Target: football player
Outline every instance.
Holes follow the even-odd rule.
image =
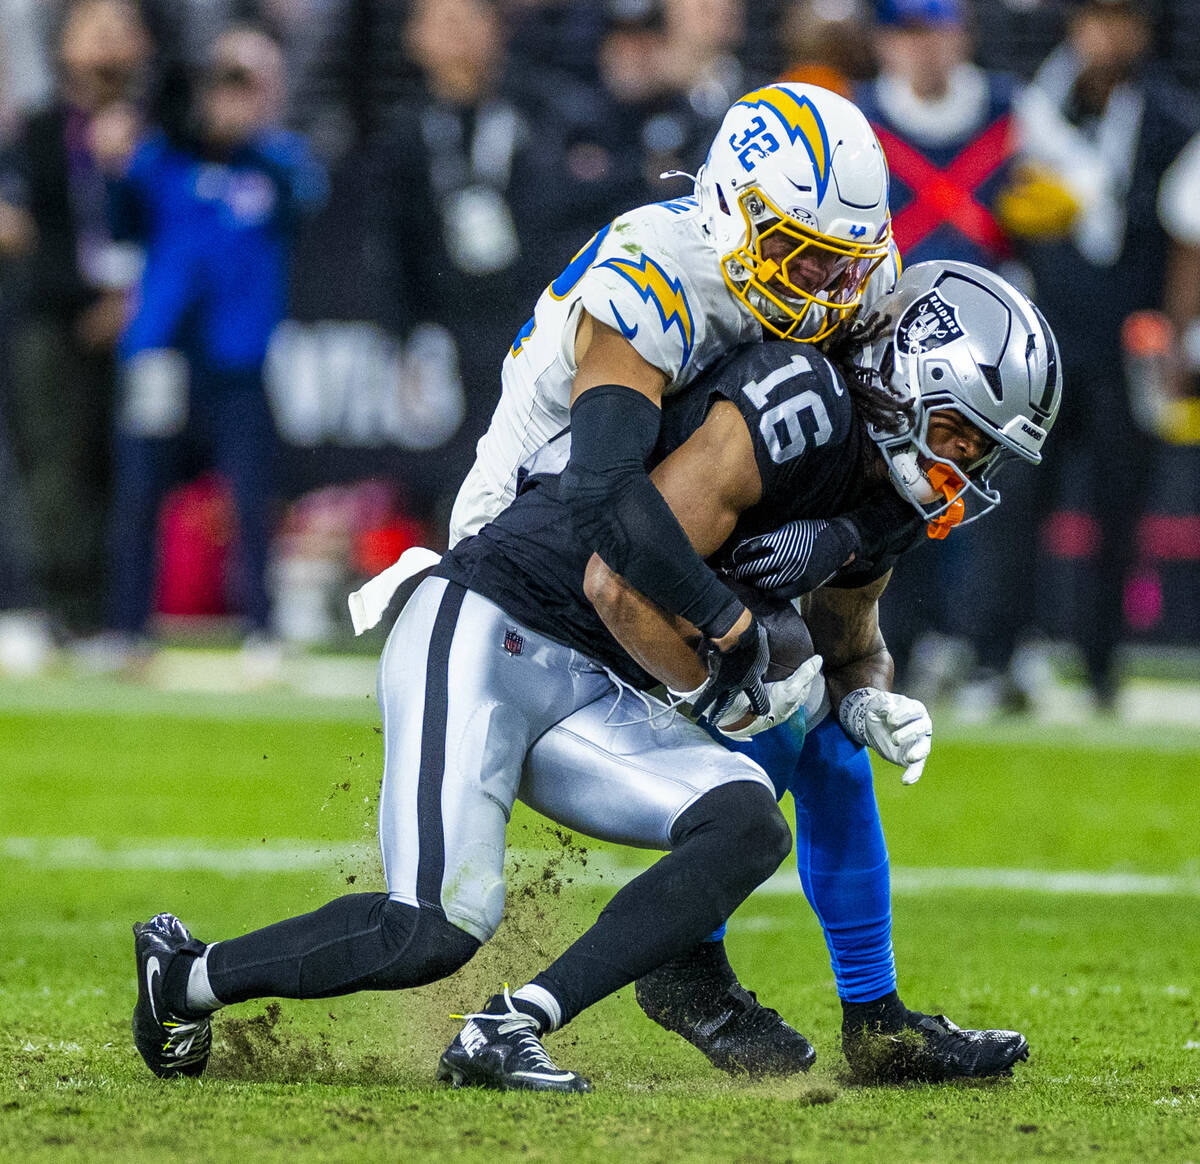
[[[865,1080],[941,1079],[1002,1073],[1027,1054],[1026,1041],[1014,1031],[962,1031],[945,1018],[908,1010],[899,999],[892,945],[887,855],[865,745],[905,768],[904,783],[915,782],[929,752],[931,723],[921,704],[889,692],[893,667],[878,627],[877,603],[896,555],[914,544],[911,523],[894,516],[891,532],[878,522],[886,507],[874,518],[874,545],[864,544],[862,523],[847,522],[840,543],[827,521],[800,521],[740,543],[724,561],[730,575],[782,601],[811,591],[803,605],[816,649],[824,654],[830,702],[837,715],[810,718],[808,738],[785,723],[740,746],[795,798],[797,862],[804,890],[824,929],[843,1006],[843,1047],[856,1075]],[[1061,399],[1057,343],[1037,309],[1000,278],[964,263],[927,263],[906,270],[893,294],[881,301],[880,335],[861,359],[896,391],[914,395],[915,422],[891,434],[860,419],[858,428],[874,438],[846,451],[865,477],[885,471],[901,496],[913,504],[930,536],[941,536],[999,504],[990,478],[1013,455],[1036,464]],[[723,1069],[782,1072],[805,1069],[813,1053],[795,1032],[739,985],[717,934],[688,955],[638,981],[636,997],[649,1016],[688,1039]],[[596,560],[589,566],[589,591],[604,619],[630,651],[666,682],[695,682],[701,675],[693,663],[691,678],[665,673],[654,661],[662,649],[670,655],[676,633],[666,619]],[[676,458],[655,478],[690,533],[710,526],[714,499],[689,482],[689,461]],[[743,390],[761,404],[764,421],[776,422],[780,403],[763,389],[774,381],[760,375]],[[829,430],[811,413],[801,435],[829,448]],[[834,415],[828,388],[811,401]],[[820,498],[823,481],[805,479],[806,490]]]
[[[758,713],[770,711],[761,681],[766,665],[765,631],[701,560],[645,475],[644,462],[658,435],[660,399],[688,383],[733,344],[764,336],[822,338],[857,307],[871,273],[891,259],[886,170],[878,144],[861,114],[841,98],[812,87],[770,86],[749,94],[730,109],[697,182],[698,196],[635,211],[597,233],[545,292],[505,361],[501,404],[455,507],[452,532],[460,538],[496,515],[514,494],[517,466],[571,420],[574,444],[567,501],[580,536],[644,592],[703,629],[714,646],[712,699],[744,685]],[[344,897],[311,915],[205,949],[169,914],[138,928],[139,993],[134,1036],[147,1063],[159,1074],[200,1073],[212,1038],[207,1014],[223,1003],[267,995],[313,997],[371,986],[406,986],[440,977],[462,964],[499,921],[505,797],[529,742],[576,705],[614,699],[603,669],[572,670],[558,645],[529,628],[503,627],[503,650],[545,680],[525,683],[505,715],[484,695],[500,677],[490,656],[469,668],[458,646],[460,686],[448,682],[455,643],[487,652],[489,623],[504,621],[503,609],[459,585],[426,580],[397,623],[381,662],[380,694],[389,746],[380,812],[390,894]],[[630,980],[694,946],[704,931],[679,944],[700,916],[726,903],[714,926],[782,859],[778,809],[761,798],[769,783],[754,764],[710,747],[706,737],[693,799],[671,819],[669,862],[722,868],[705,903],[670,911],[675,923],[619,964]],[[598,924],[614,950],[631,945],[611,908]],[[768,839],[763,852],[751,858],[742,843],[751,824]],[[631,903],[646,905],[653,879],[630,883]],[[727,784],[750,781],[759,795],[740,793],[726,809]],[[574,1087],[576,1077],[559,1072],[550,1085]],[[459,906],[442,901],[444,884]],[[525,1047],[525,1031],[507,1032]]]
[[[789,841],[761,770],[642,695],[647,714],[632,716],[626,691],[653,681],[605,632],[581,587],[590,548],[576,532],[569,498],[574,451],[559,440],[530,466],[524,493],[494,522],[450,553],[404,608],[385,649],[379,678],[386,746],[379,826],[389,893],[348,895],[317,911],[226,942],[204,946],[168,914],[136,928],[139,980],[134,1039],[149,1066],[161,1075],[199,1074],[208,1059],[211,1011],[224,1004],[262,996],[323,997],[364,988],[397,988],[435,980],[463,964],[500,921],[505,824],[524,767],[523,799],[553,817],[595,835],[672,851],[615,896],[594,927],[531,984],[488,1000],[444,1055],[439,1073],[451,1082],[550,1090],[585,1090],[585,1080],[552,1064],[538,1036],[689,947],[779,865]],[[826,504],[875,505],[882,481],[862,480],[857,459],[845,454],[861,440],[835,372],[793,355],[782,369],[765,364],[757,381],[732,371],[741,404],[680,410],[680,435],[700,424],[675,457],[717,452],[721,462],[702,459],[696,481],[720,481],[725,504],[709,537],[736,532],[739,516],[772,524],[801,512],[808,498],[792,488],[803,471],[826,477]],[[983,452],[981,435],[971,453],[931,430],[928,448],[964,469]],[[803,425],[764,426],[759,413],[777,391],[768,415],[814,418],[818,432],[805,439]],[[879,403],[881,396],[858,384],[853,395]],[[829,379],[828,405],[816,392],[821,376]]]
[[[899,265],[891,243],[886,162],[873,132],[860,111],[844,98],[815,86],[775,84],[750,92],[731,107],[696,178],[696,195],[634,209],[600,230],[545,290],[502,363],[502,396],[452,511],[450,543],[477,532],[513,499],[520,465],[569,424],[580,464],[569,499],[579,531],[608,564],[654,601],[698,626],[717,647],[728,681],[740,678],[761,709],[760,627],[737,597],[700,559],[647,479],[643,464],[658,435],[661,401],[684,388],[735,345],[770,338],[815,342],[828,338],[863,302],[891,287]]]

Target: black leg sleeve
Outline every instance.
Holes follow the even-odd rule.
[[[561,1003],[563,1024],[591,1005],[666,962],[687,952],[728,918],[759,884],[771,876],[790,852],[792,835],[771,791],[756,783],[741,781],[718,787],[704,796],[679,818],[672,838],[676,848],[618,892],[594,925],[534,982],[549,991]]]
[[[481,943],[434,912],[393,901],[383,893],[346,895],[311,913],[288,919],[238,938],[217,943],[208,953],[208,974],[212,991],[223,1004],[261,997],[322,998],[368,989],[396,989],[424,985],[451,974],[471,958]]]

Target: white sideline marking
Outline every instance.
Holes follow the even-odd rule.
[[[101,871],[203,871],[232,876],[254,873],[332,871],[342,864],[353,871],[378,860],[374,843],[342,844],[296,840],[244,847],[222,847],[199,841],[167,845],[106,848],[87,837],[8,837],[0,838],[0,858],[35,865],[42,869]],[[1200,876],[1041,870],[1016,868],[892,867],[892,893],[903,895],[956,890],[989,890],[1111,896],[1143,895],[1200,897]],[[609,853],[591,851],[586,868],[568,858],[561,866],[562,874],[578,886],[619,886],[645,867],[618,861]],[[802,892],[798,877],[790,864],[759,888],[758,893],[793,895]],[[509,855],[525,864],[556,856],[555,850],[511,849]]]

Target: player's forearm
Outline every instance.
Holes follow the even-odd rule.
[[[868,687],[886,691],[891,691],[894,675],[893,657],[884,645],[876,652],[833,669],[825,668],[826,683],[831,705],[836,712],[843,698],[852,691]]]
[[[666,382],[666,373],[648,363],[621,333],[583,313],[576,336],[576,369],[571,396],[571,457],[560,479],[563,500],[571,507],[578,536],[632,586],[669,612],[683,617],[719,642],[739,634],[750,615],[709,568],[676,513],[646,475],[645,464],[658,438],[661,417],[659,407]]]
[[[607,566],[598,556],[593,555],[585,575],[585,593],[608,629],[635,662],[661,682],[677,691],[692,691],[707,679],[707,670],[694,650],[700,633],[685,621],[668,615]]]
[[[867,586],[853,590],[825,587],[812,594],[805,602],[804,614],[812,636],[814,650],[825,658],[824,668],[831,701],[836,708],[845,694],[862,687],[890,690],[894,676],[894,664],[880,630],[878,618],[878,600],[888,580],[886,576]]]

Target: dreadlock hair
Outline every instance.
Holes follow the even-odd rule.
[[[843,378],[856,411],[871,426],[889,434],[899,434],[911,428],[916,420],[913,401],[896,397],[878,370],[861,362],[863,349],[890,334],[891,320],[877,312],[836,331],[824,346],[824,353]]]

